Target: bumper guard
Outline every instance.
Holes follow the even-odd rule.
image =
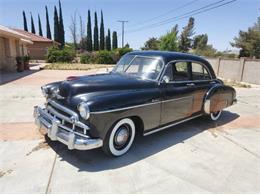
[[[88,150],[100,147],[103,145],[103,141],[101,139],[97,138],[92,138],[86,135],[80,134],[72,130],[64,129],[62,128],[61,121],[48,113],[45,108],[40,108],[42,107],[35,106],[34,109],[34,113],[35,123],[38,127],[40,132],[43,134],[47,134],[49,138],[53,141],[57,140],[68,146],[68,149],[73,150],[71,149],[84,150]]]

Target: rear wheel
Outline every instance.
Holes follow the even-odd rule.
[[[210,118],[213,122],[214,121],[218,120],[222,112],[223,111],[218,111],[210,114]]]
[[[135,125],[133,121],[129,118],[125,118],[120,120],[114,125],[114,126],[108,133],[104,141],[103,148],[104,152],[110,155],[115,156],[120,156],[126,153],[130,148],[133,142],[135,135]]]

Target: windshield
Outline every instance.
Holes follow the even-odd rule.
[[[119,61],[113,71],[114,72],[127,74],[143,78],[143,79],[147,79],[156,80],[158,77],[160,72],[163,67],[163,65],[162,61],[156,58],[151,57],[147,57],[130,55],[124,55]]]

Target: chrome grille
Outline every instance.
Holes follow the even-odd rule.
[[[79,117],[77,113],[71,110],[52,100],[49,100],[46,108],[47,112],[55,118],[61,121],[60,127],[67,131],[71,131],[86,135],[87,134],[87,130],[89,130],[88,126],[83,123],[79,121]]]

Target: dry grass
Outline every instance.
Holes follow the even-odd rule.
[[[225,85],[233,86],[234,87],[247,88],[251,88],[251,85],[246,83],[239,82],[231,80],[223,80],[222,78],[222,82],[223,81]]]
[[[115,65],[103,64],[85,64],[63,63],[51,63],[53,64],[49,64],[44,67],[44,69],[55,70],[90,70],[94,69],[109,68],[113,67]]]

